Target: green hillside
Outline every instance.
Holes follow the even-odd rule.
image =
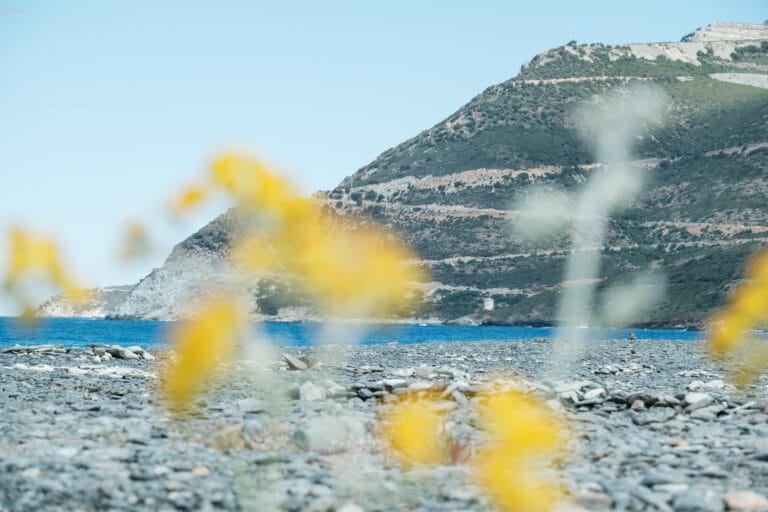
[[[757,83],[768,73],[768,41],[741,41],[728,56],[717,55],[706,43],[688,42],[614,47],[570,44],[538,55],[513,79],[490,87],[442,122],[382,154],[328,194],[329,203],[342,212],[367,215],[401,230],[421,255],[434,280],[423,314],[449,321],[469,315],[473,321],[527,324],[553,322],[571,238],[568,231],[536,245],[515,235],[510,228],[511,208],[517,198],[539,189],[563,191],[573,197],[601,166],[575,129],[574,111],[580,103],[636,83],[651,83],[662,90],[670,101],[667,123],[636,142],[633,153],[650,178],[643,194],[637,201],[611,219],[606,235],[599,288],[605,288],[654,267],[668,276],[668,300],[641,320],[644,325],[699,325],[712,310],[723,303],[749,255],[768,241],[768,88],[722,81],[720,73],[733,73]],[[658,51],[686,52],[690,61],[635,56]],[[482,311],[482,304],[485,297],[495,298],[495,310]]]

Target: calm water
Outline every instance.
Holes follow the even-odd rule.
[[[491,326],[463,327],[436,325],[327,325],[312,323],[262,323],[258,327],[278,345],[304,346],[316,343],[323,339],[329,339],[336,343],[346,343],[381,344],[395,341],[401,343],[440,342],[495,340],[519,340],[537,337],[552,337],[554,328],[502,327]],[[170,322],[69,319],[51,319],[43,320],[33,327],[24,327],[15,318],[0,318],[0,346],[52,343],[70,346],[83,346],[94,343],[105,344],[138,345],[147,348],[164,346],[166,333],[174,324]],[[690,340],[700,339],[704,333],[678,330],[655,330],[633,329],[639,339],[657,339]],[[629,330],[592,330],[589,336],[596,339],[628,339]]]

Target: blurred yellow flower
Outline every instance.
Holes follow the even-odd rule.
[[[519,392],[506,391],[488,393],[485,397],[485,402],[480,408],[480,418],[488,437],[484,445],[478,452],[474,466],[477,479],[499,509],[505,511],[533,512],[551,510],[559,498],[559,492],[554,485],[542,479],[537,473],[536,464],[544,463],[562,450],[562,427],[557,419],[543,404]]]
[[[232,360],[236,351],[238,342],[244,336],[247,325],[247,315],[234,299],[218,298],[210,301],[199,314],[190,320],[182,322],[175,328],[170,337],[170,341],[176,353],[176,358],[170,362],[164,371],[162,380],[165,396],[171,407],[178,410],[186,408],[194,397],[201,392],[221,372],[223,365]]]
[[[217,159],[212,166],[212,182],[227,192],[251,216],[261,216],[262,222],[254,222],[251,231],[238,241],[234,250],[235,261],[247,272],[280,272],[290,275],[320,307],[334,314],[349,316],[369,316],[389,313],[412,296],[414,284],[425,279],[419,268],[405,263],[416,256],[410,249],[381,228],[359,221],[354,221],[327,213],[313,200],[304,198],[283,178],[275,174],[262,162],[229,153]]]
[[[552,510],[560,498],[560,492],[554,484],[545,480],[538,472],[539,467],[563,451],[563,425],[552,412],[537,400],[515,391],[491,392],[485,394],[479,410],[480,423],[487,437],[475,456],[472,466],[475,477],[500,511],[533,512]],[[450,451],[453,442],[445,431],[445,415],[437,411],[437,397],[429,395],[424,398],[409,398],[391,408],[383,416],[383,438],[394,456],[408,465],[446,464],[451,462]]]
[[[406,263],[416,257],[411,250],[380,228],[328,214],[313,200],[304,198],[285,180],[260,161],[234,154],[226,154],[213,162],[207,184],[186,190],[175,203],[175,212],[184,213],[214,192],[224,192],[234,200],[240,217],[237,236],[232,247],[232,258],[239,269],[248,274],[281,273],[287,276],[322,308],[334,314],[367,316],[389,313],[409,299],[415,283],[424,279],[420,271]],[[182,325],[172,337],[179,357],[165,375],[166,396],[173,407],[183,408],[200,389],[204,381],[215,372],[216,355],[226,359],[233,349],[245,317],[233,304],[219,301],[212,304],[196,319]]]
[[[748,357],[744,357],[738,363],[736,367],[731,370],[731,379],[734,385],[739,388],[744,388],[754,381],[768,364],[768,349],[764,345],[753,340],[748,340],[746,350]]]
[[[298,282],[319,305],[333,314],[352,316],[382,315],[390,312],[399,304],[407,301],[415,283],[424,280],[418,268],[405,265],[406,261],[416,256],[403,245],[390,239],[383,230],[370,226],[356,226],[342,219],[337,220],[334,226],[326,226],[331,223],[318,214],[272,238],[271,245],[279,256],[279,270],[297,277]]]
[[[444,416],[435,409],[436,399],[430,398],[409,398],[395,405],[383,416],[383,438],[392,454],[408,466],[446,463],[448,459],[449,449],[448,439],[444,429]]]
[[[366,227],[359,230],[348,229],[331,240],[331,254],[338,256],[334,259],[326,259],[324,267],[312,266],[312,260],[307,273],[313,286],[321,296],[332,296],[334,302],[343,310],[352,311],[356,309],[362,313],[379,313],[390,310],[410,293],[415,282],[424,280],[418,267],[404,265],[407,260],[416,259],[416,255],[403,245],[389,238],[382,230],[372,227]],[[339,280],[344,284],[338,287]]]
[[[125,261],[131,261],[146,256],[151,250],[151,245],[146,230],[143,225],[137,222],[132,222],[127,226],[120,257]]]
[[[309,206],[309,201],[296,192],[287,180],[272,172],[266,164],[258,160],[234,154],[226,154],[214,161],[211,175],[213,184],[224,189],[241,206],[282,216],[290,214],[294,208],[304,208]]]
[[[51,239],[29,233],[22,229],[16,228],[10,232],[10,252],[4,286],[21,304],[27,317],[31,308],[25,288],[29,283],[28,279],[37,280],[43,283],[52,285],[62,291],[68,298],[80,302],[85,301],[88,297],[88,292],[77,284],[61,263],[56,245]]]
[[[768,250],[764,250],[756,255],[747,266],[746,279],[735,291],[726,307],[719,312],[711,316],[708,322],[709,334],[707,347],[710,355],[716,358],[735,357],[734,362],[740,367],[734,371],[732,376],[735,384],[740,387],[744,387],[750,383],[768,363],[768,357],[765,350],[750,339],[749,331],[768,319]]]
[[[171,210],[174,215],[181,215],[187,213],[197,207],[203,202],[207,195],[207,191],[204,187],[193,186],[183,190],[181,194],[171,202]]]

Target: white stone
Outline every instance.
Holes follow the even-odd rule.
[[[466,392],[469,388],[469,384],[464,380],[457,380],[450,384],[443,392],[440,396],[440,398],[446,398],[453,395],[457,391],[462,393]]]
[[[143,378],[155,378],[156,374],[144,371],[139,369],[122,366],[101,366],[94,368],[94,374],[116,378],[134,377]]]
[[[302,371],[307,370],[308,366],[304,362],[297,358],[287,353],[283,353],[282,356],[283,360],[287,363],[289,368],[293,370]]]
[[[330,379],[326,379],[323,383],[324,388],[329,396],[346,396],[346,388],[343,386]]]
[[[591,383],[588,381],[567,381],[565,382],[560,382],[554,383],[553,388],[556,393],[566,393],[572,391],[578,391]]]
[[[468,401],[467,397],[461,392],[457,390],[456,390],[451,393],[451,397],[459,404],[466,404]]]
[[[124,359],[135,360],[140,359],[140,356],[131,350],[127,349],[124,349],[120,351],[120,357]]]
[[[728,510],[740,510],[747,511],[768,509],[768,498],[756,492],[749,490],[734,490],[724,494],[723,499]]]
[[[412,391],[422,391],[430,389],[433,387],[433,383],[426,381],[417,381],[409,384],[408,389]]]
[[[385,386],[392,389],[407,387],[407,380],[400,378],[393,378],[389,379],[385,379],[382,381]]]
[[[606,394],[606,390],[603,388],[595,388],[588,391],[583,394],[583,399],[585,400],[589,400],[600,397],[601,396],[605,394]]]
[[[704,387],[708,389],[720,390],[725,388],[725,383],[723,380],[717,379],[705,383]]]
[[[67,446],[69,447],[64,447],[59,449],[57,453],[58,453],[58,455],[64,458],[70,458],[79,453],[80,452],[79,448],[72,446]]]
[[[365,512],[363,508],[356,504],[352,503],[347,503],[337,509],[337,512]]]
[[[312,401],[321,400],[325,398],[325,391],[317,386],[311,382],[305,382],[299,386],[299,399],[306,401]]]
[[[448,412],[452,411],[457,408],[458,404],[454,401],[445,400],[441,400],[436,402],[433,407],[435,411],[440,413],[444,412]]]
[[[685,395],[684,400],[687,405],[688,403],[687,411],[693,411],[705,407],[711,404],[713,400],[711,395],[709,393],[697,392],[690,392]]]
[[[13,369],[33,371],[44,372],[52,372],[55,368],[49,365],[44,364],[36,365],[28,365],[21,363],[17,363],[12,366]]]
[[[341,451],[365,442],[366,428],[363,421],[352,416],[319,416],[309,420],[305,429],[308,446],[311,450],[325,452]]]
[[[692,406],[690,417],[693,418],[708,420],[712,420],[716,418],[719,413],[726,409],[726,406],[719,404],[711,405],[703,407],[696,407],[695,404]]]
[[[261,412],[265,410],[265,406],[263,402],[256,398],[244,398],[246,399],[241,399],[236,402],[236,407],[240,413],[254,413]]]

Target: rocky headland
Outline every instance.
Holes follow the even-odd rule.
[[[701,326],[710,313],[725,303],[728,291],[739,281],[745,260],[768,241],[768,219],[764,205],[768,159],[768,24],[712,23],[674,42],[654,42],[613,45],[571,42],[535,55],[513,78],[487,88],[445,119],[387,151],[340,182],[335,189],[315,195],[335,215],[369,218],[402,234],[420,256],[413,262],[431,276],[421,288],[423,308],[403,314],[417,321],[542,325],[556,323],[558,302],[568,283],[562,275],[567,261],[574,251],[570,229],[535,244],[509,229],[524,212],[515,204],[542,191],[562,194],[564,203],[573,203],[592,176],[606,170],[589,141],[580,136],[574,113],[579,105],[640,85],[654,87],[669,100],[664,124],[634,138],[630,165],[645,176],[646,187],[634,202],[608,220],[600,253],[601,269],[594,279],[601,290],[619,286],[651,269],[666,277],[667,299],[637,320],[637,326]],[[176,246],[163,265],[132,286],[98,289],[94,303],[83,308],[57,297],[40,307],[44,316],[85,316],[173,320],[187,314],[190,301],[207,291],[239,282],[230,263],[232,239],[237,230],[237,217],[228,211]],[[317,311],[276,275],[247,284],[254,318],[288,321],[317,318]],[[492,298],[493,310],[483,307]]]

